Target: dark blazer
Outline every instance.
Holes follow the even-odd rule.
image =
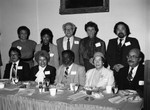
[[[119,89],[123,90],[121,89],[128,89],[137,90],[141,90],[143,93],[143,86],[141,86],[139,85],[139,81],[144,81],[144,65],[143,64],[139,64],[139,65],[136,72],[134,79],[132,81],[128,81],[127,79],[129,68],[129,66],[127,66],[123,68],[120,69],[118,75],[119,73],[118,81],[118,83]]]
[[[115,64],[121,64],[125,66],[127,66],[127,61],[126,57],[128,54],[129,50],[134,49],[132,48],[136,48],[140,49],[140,46],[138,40],[135,38],[127,37],[124,44],[121,48],[121,53],[119,56],[117,53],[118,44],[117,39],[119,38],[110,39],[108,44],[107,49],[106,57],[107,61],[110,66],[111,70]],[[119,61],[118,58],[121,57],[121,58]]]
[[[44,71],[44,73],[47,79],[48,78],[50,80],[50,84],[53,84],[55,79],[56,73],[56,71],[55,67],[53,67],[49,65],[47,65]],[[30,72],[31,78],[32,79],[30,80],[35,81],[36,77],[35,75],[36,75],[39,70],[38,65],[35,66],[31,68],[31,74]],[[46,74],[46,71],[50,71],[50,74]]]
[[[79,51],[78,53],[79,49],[79,46],[80,38],[74,36],[74,38],[73,45],[71,50],[74,52],[75,56],[75,58],[74,63],[79,64]],[[57,47],[59,58],[59,63],[61,66],[62,62],[62,55],[61,54],[63,50],[64,52],[63,43],[63,38],[65,37],[60,37],[62,38],[57,39]]]
[[[106,51],[106,47],[105,42],[101,39],[97,37],[94,37],[93,40],[94,42],[93,47],[90,47],[91,38],[87,37],[84,38],[80,40],[79,51],[80,65],[85,66],[86,71],[90,69],[95,68],[94,65],[92,65],[89,61],[90,58],[93,58],[94,53],[97,52],[102,52],[104,55],[105,57]]]
[[[17,76],[19,77],[19,81],[25,81],[29,80],[29,76],[30,70],[29,64],[22,61],[19,61],[19,62],[18,66],[23,67],[19,69],[18,67],[17,70]],[[10,74],[12,63],[10,63],[6,64],[6,65],[4,73],[4,78],[10,78]]]

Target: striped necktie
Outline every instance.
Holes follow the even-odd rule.
[[[130,72],[129,72],[127,77],[128,81],[130,81],[134,78],[132,76],[133,72],[133,69],[135,68],[131,68]]]

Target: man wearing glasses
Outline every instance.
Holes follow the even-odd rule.
[[[142,93],[139,95],[142,95],[143,91],[144,83],[144,67],[143,63],[144,59],[144,55],[139,49],[135,48],[133,50],[132,48],[129,52],[128,57],[127,55],[127,60],[128,66],[126,66],[120,69],[118,73],[118,85],[119,89],[123,90],[126,89],[136,90],[137,92]]]

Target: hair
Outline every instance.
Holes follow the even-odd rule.
[[[64,54],[68,54],[69,56],[72,60],[74,63],[75,56],[74,52],[70,50],[65,50],[63,51],[62,52],[62,57]]]
[[[119,24],[120,26],[120,24],[125,26],[126,30],[127,37],[130,33],[131,34],[129,27],[127,24],[121,21],[121,22],[116,23],[114,27],[114,32],[117,36],[117,28]]]
[[[43,43],[43,39],[42,39],[45,34],[46,36],[46,33],[49,37],[49,42],[52,43],[53,41],[53,35],[52,31],[48,28],[44,28],[41,32],[40,34],[41,38],[41,43]]]
[[[49,53],[44,50],[40,50],[42,51],[37,51],[35,54],[35,60],[38,64],[39,58],[40,57],[45,57],[48,63],[50,59],[50,58],[49,54],[47,54]]]
[[[30,33],[30,29],[28,27],[24,26],[20,26],[17,30],[18,37],[20,38],[19,34],[20,36],[20,31],[23,30],[25,30],[27,33],[27,39],[29,39]]]
[[[85,31],[87,31],[87,28],[90,27],[94,27],[96,32],[96,35],[99,30],[97,24],[91,21],[86,24],[85,25]]]
[[[16,47],[11,47],[9,51],[9,56],[10,58],[11,54],[12,51],[18,53],[19,60],[21,57],[21,51]]]
[[[67,25],[71,25],[73,30],[74,35],[77,28],[73,23],[69,22],[66,23],[62,25],[64,26],[62,26],[64,33]]]

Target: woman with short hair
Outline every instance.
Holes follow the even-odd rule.
[[[44,81],[45,78],[49,80],[50,80],[50,84],[53,84],[55,79],[56,74],[56,70],[55,67],[48,65],[48,63],[50,59],[49,54],[44,50],[36,52],[35,57],[35,61],[36,61],[38,65],[35,66],[31,68],[31,80],[34,81],[39,82],[37,83],[41,82],[45,82]]]

